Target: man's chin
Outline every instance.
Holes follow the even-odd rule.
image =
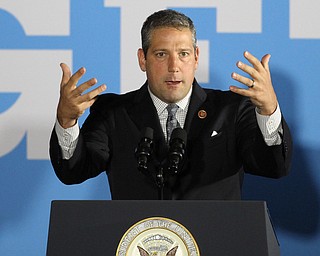
[[[178,102],[183,99],[183,98],[184,97],[179,94],[175,94],[173,93],[169,95],[166,97],[166,102],[170,104],[170,103],[174,103]]]

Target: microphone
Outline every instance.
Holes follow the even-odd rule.
[[[152,153],[153,139],[153,129],[149,127],[147,127],[143,129],[142,133],[142,137],[135,151],[135,155],[137,160],[137,164],[138,170],[142,172],[147,173],[147,165],[149,158],[150,157]]]
[[[176,128],[172,131],[171,138],[169,144],[169,150],[168,157],[169,165],[168,169],[171,173],[176,174],[178,173],[180,166],[182,163],[184,159],[186,145],[187,139],[187,134],[185,130],[180,127]]]

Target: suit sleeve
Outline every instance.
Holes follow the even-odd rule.
[[[54,128],[51,135],[49,152],[52,165],[56,174],[60,181],[67,185],[72,184],[78,184],[90,178],[95,177],[107,169],[107,165],[110,155],[110,151],[108,143],[108,137],[106,129],[106,123],[102,113],[101,113],[96,106],[91,112],[80,131],[78,142],[72,157],[68,160],[62,158],[62,153],[58,141],[57,135]]]
[[[239,127],[238,145],[241,151],[242,159],[245,172],[256,175],[274,178],[279,178],[287,175],[289,172],[291,164],[292,152],[292,140],[289,128],[283,116],[282,115],[281,124],[284,132],[280,134],[282,141],[280,145],[268,146],[265,142],[261,131],[256,123],[256,119],[250,111],[250,108],[240,107]],[[252,103],[244,103],[248,105]]]

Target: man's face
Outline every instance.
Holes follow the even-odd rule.
[[[146,56],[144,54],[142,49],[138,49],[138,57],[141,70],[146,72],[147,78],[151,92],[166,103],[174,103],[179,101],[185,97],[190,90],[198,64],[198,55],[199,51],[197,47],[195,52],[193,45],[192,34],[190,30],[185,28],[180,30],[173,28],[166,27],[154,30],[151,37],[151,43]]]

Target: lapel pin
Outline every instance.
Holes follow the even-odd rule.
[[[199,110],[198,115],[199,118],[201,119],[205,119],[207,116],[207,112],[204,110]]]

